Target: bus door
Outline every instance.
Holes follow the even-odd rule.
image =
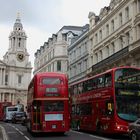
[[[92,124],[93,119],[92,118],[92,103],[86,103],[84,104],[79,105],[79,114],[81,117],[82,118],[80,122],[79,123],[81,124],[78,124],[82,127],[84,127],[90,130],[90,128],[91,130],[93,125]]]
[[[33,125],[33,129],[38,130],[42,129],[41,128],[41,101],[34,101],[33,104],[33,116],[32,121]]]

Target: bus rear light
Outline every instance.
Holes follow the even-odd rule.
[[[63,120],[62,125],[63,129],[65,126],[65,122]]]

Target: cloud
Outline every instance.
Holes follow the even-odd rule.
[[[88,15],[90,11],[92,11],[96,13],[96,15],[99,15],[100,9],[104,7],[104,6],[108,6],[109,4],[108,5],[109,0],[97,0],[99,1],[93,0],[88,0],[84,1],[78,0],[61,0],[61,9],[60,7],[61,12],[60,15],[61,15],[63,20],[65,23],[66,24],[83,25],[89,23],[88,19]]]
[[[27,49],[30,55],[30,59],[32,63],[32,67],[33,66],[34,59],[34,54],[40,47],[40,46],[44,44],[44,42],[48,41],[48,38],[52,36],[52,34],[57,32],[60,28],[65,25],[69,25],[82,26],[88,23],[89,23],[88,18],[88,13],[91,11],[95,12],[98,16],[100,9],[104,7],[109,5],[110,0],[78,0],[0,0],[0,38],[0,44],[1,44],[0,48],[1,50],[0,55],[0,59],[2,59],[3,55],[8,51],[9,43],[9,38],[8,40],[9,35],[13,28],[13,26],[17,16],[17,12],[20,12],[21,21],[23,25],[25,31],[28,37],[27,40]]]
[[[32,63],[32,67],[33,66],[34,60],[34,54],[37,50],[38,49],[45,43],[43,42],[46,42],[51,35],[52,34],[44,31],[44,33],[42,30],[32,27],[26,27],[25,31],[27,35],[28,39],[27,37],[27,50],[30,55],[30,59]]]

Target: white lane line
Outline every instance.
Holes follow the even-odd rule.
[[[18,131],[21,135],[23,135],[26,140],[31,140],[26,136],[25,136],[23,132],[22,132],[17,128],[16,127],[11,125],[14,129]]]
[[[98,136],[92,135],[88,135],[91,137],[96,138],[102,140],[109,140],[109,139]]]
[[[18,128],[14,128],[18,131],[20,130]]]
[[[23,136],[28,140],[30,140],[27,136]]]
[[[76,131],[70,130],[70,131],[78,134],[82,134],[83,136],[84,133]]]
[[[24,135],[24,133],[20,131],[17,131],[22,135]]]

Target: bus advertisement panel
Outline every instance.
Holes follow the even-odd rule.
[[[27,129],[31,132],[59,132],[63,133],[69,130],[69,126],[70,120],[68,101],[69,103],[68,96],[68,82],[67,77],[65,74],[59,73],[50,72],[46,72],[44,73],[39,73],[35,75],[30,83],[28,88],[27,103]]]
[[[140,69],[126,66],[126,67],[113,68],[105,72],[86,79],[70,85],[70,90],[71,112],[71,119],[72,125],[71,123],[72,128],[77,130],[81,129],[84,130],[101,132],[106,133],[128,133],[128,128],[129,122],[133,122],[134,121],[139,117],[140,117]]]

